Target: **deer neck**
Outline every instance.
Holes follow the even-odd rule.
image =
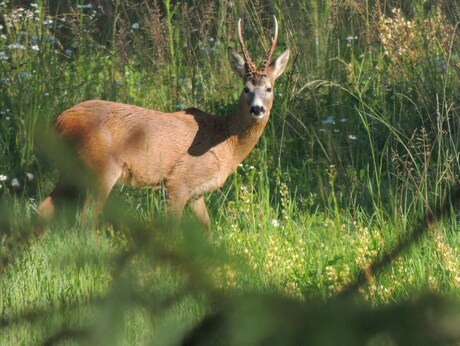
[[[268,121],[270,113],[270,109],[267,109],[266,113],[262,119],[256,120],[251,116],[243,93],[240,97],[237,105],[233,112],[227,115],[227,126],[230,135],[229,142],[236,164],[238,164],[245,159],[257,143]]]

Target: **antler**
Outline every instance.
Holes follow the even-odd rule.
[[[262,74],[266,74],[268,68],[271,62],[271,59],[275,49],[277,41],[278,33],[278,23],[276,17],[277,16],[274,16],[275,24],[275,33],[273,39],[272,37],[272,42],[271,46],[269,50],[266,54],[263,61],[261,71]]]
[[[246,47],[243,39],[241,25],[241,17],[238,22],[238,32],[240,44],[242,49],[247,69],[247,73],[248,75],[252,75],[257,73],[257,68],[250,56]]]
[[[278,34],[278,23],[275,15],[274,17],[275,23],[275,32],[269,51],[265,55],[262,65],[262,69],[257,69],[257,68],[250,56],[246,47],[244,43],[241,26],[242,19],[241,21],[241,17],[238,22],[238,32],[240,44],[244,55],[245,63],[247,70],[247,76],[260,75],[267,75],[267,71],[270,64],[272,56],[274,52],[276,46]]]

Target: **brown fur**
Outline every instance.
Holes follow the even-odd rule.
[[[168,213],[179,218],[187,202],[198,220],[209,228],[210,222],[203,195],[222,186],[227,178],[254,147],[267,124],[273,100],[273,92],[265,92],[267,86],[272,87],[276,78],[282,73],[290,53],[286,51],[277,61],[272,63],[268,76],[256,81],[246,80],[245,71],[240,71],[241,63],[239,55],[232,51],[230,59],[235,70],[252,89],[251,93],[262,100],[266,115],[256,120],[250,113],[251,99],[243,92],[234,111],[226,116],[215,116],[194,108],[174,113],[164,113],[126,104],[96,100],[83,102],[63,112],[56,121],[55,127],[63,137],[72,141],[82,162],[94,173],[98,190],[93,194],[95,215],[99,212],[114,185],[118,183],[153,187],[164,184],[168,192]],[[38,207],[38,213],[44,219],[49,219],[53,216],[57,198],[65,188],[59,183],[55,189]]]

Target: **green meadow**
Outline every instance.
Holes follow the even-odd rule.
[[[458,209],[460,173],[460,6],[456,1],[346,0],[339,1],[223,0],[35,1],[6,0],[0,2],[0,345],[177,345],[338,344],[363,345],[458,344],[460,340],[460,246]],[[171,226],[164,219],[166,190],[117,186],[111,194],[96,229],[81,221],[79,207],[37,233],[35,216],[38,203],[53,189],[60,167],[67,159],[53,139],[52,123],[61,112],[82,101],[92,99],[112,100],[167,112],[196,107],[219,116],[232,111],[244,86],[228,63],[227,47],[238,48],[237,21],[242,17],[246,44],[255,61],[261,61],[270,44],[274,14],[280,22],[276,56],[289,46],[292,55],[285,73],[276,81],[274,103],[268,124],[256,147],[220,189],[205,196],[212,223],[209,234],[196,224],[187,210],[181,226]]]

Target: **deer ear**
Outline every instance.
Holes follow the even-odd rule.
[[[230,48],[229,47],[228,52],[229,60],[233,70],[239,77],[244,78],[246,74],[246,69],[245,65],[244,60],[234,49]]]
[[[284,71],[290,56],[290,50],[288,47],[280,56],[269,65],[270,72],[274,79],[276,80]]]

